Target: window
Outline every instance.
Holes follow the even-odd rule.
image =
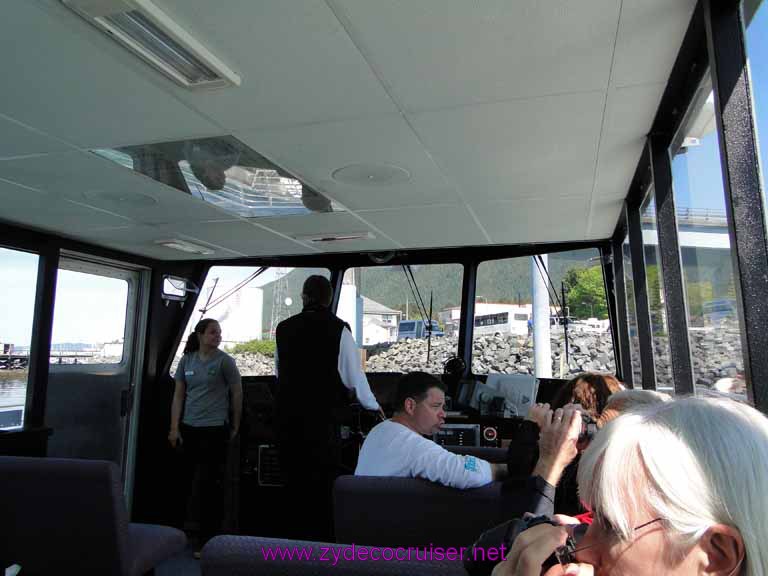
[[[232,136],[222,136],[193,140],[156,143],[113,149],[95,149],[93,153],[213,205],[231,214],[249,218],[296,215],[340,211],[341,207],[304,184]]]
[[[748,23],[746,31],[746,40],[750,71],[752,95],[755,109],[755,119],[758,136],[759,154],[762,176],[764,195],[768,165],[768,145],[765,140],[768,136],[768,3],[751,0],[744,2],[744,10]],[[760,5],[754,14],[755,5]]]
[[[365,371],[370,372],[406,372],[418,370],[438,374],[443,374],[443,363],[458,352],[458,310],[460,310],[463,267],[457,264],[411,265],[412,279],[401,266],[366,267],[350,269],[345,272],[338,311],[338,315],[350,325],[356,341],[365,351]],[[396,316],[396,322],[390,323],[382,321],[385,316]],[[432,320],[427,322],[431,310]]]
[[[670,344],[668,336],[661,257],[658,239],[654,191],[651,189],[641,207],[641,222],[643,233],[644,256],[646,273],[646,281],[652,332],[655,371],[657,388],[668,393],[674,393],[674,384],[671,366]]]
[[[745,390],[740,334],[740,322],[736,312],[734,279],[717,133],[714,118],[714,100],[710,84],[706,82],[701,88],[671,149],[673,182],[684,283],[686,294],[690,345],[696,386],[740,393]]]
[[[185,330],[171,366],[172,376],[183,353],[187,337],[193,330],[195,325],[204,318],[212,318],[218,321],[222,330],[221,348],[234,357],[241,375],[246,376],[274,375],[275,331],[279,322],[302,311],[301,291],[305,280],[312,275],[320,275],[330,279],[329,269],[295,268],[269,268],[259,273],[260,267],[213,266],[209,271],[195,305],[195,309]]]
[[[626,237],[622,246],[624,265],[623,264],[627,313],[627,324],[629,332],[630,356],[632,368],[633,383],[636,387],[640,387],[642,380],[642,373],[640,359],[640,350],[634,284],[630,246],[628,237]]]
[[[584,371],[614,372],[615,367],[600,258],[596,249],[547,254],[545,279],[549,294],[548,303],[549,317],[544,324],[549,331],[552,376],[566,378]],[[532,274],[542,278],[542,270],[529,256],[483,262],[478,266],[473,339],[472,370],[474,374],[534,374],[534,340],[532,333],[534,314],[532,303]],[[566,353],[566,333],[568,345]]]
[[[474,324],[475,327],[498,327],[500,331],[505,330],[509,320],[509,314],[505,312],[498,314],[492,314],[479,316],[475,315]],[[520,320],[521,315],[527,322],[527,316],[525,315],[515,314],[515,319]]]
[[[60,365],[89,364],[118,364],[122,362],[129,285],[125,278],[111,277],[93,273],[94,267],[89,264],[62,259],[58,271],[50,356],[50,363]]]
[[[38,255],[18,251],[0,248],[0,275],[3,279],[3,296],[0,300],[0,429],[23,427],[24,419],[31,338],[34,315],[38,262]]]

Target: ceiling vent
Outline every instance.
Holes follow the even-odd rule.
[[[148,0],[60,0],[68,7],[148,62],[160,71],[181,85],[188,88],[234,85],[238,87],[241,83],[241,77],[227,66],[189,33],[173,21],[173,19]]]
[[[347,233],[337,233],[319,234],[297,235],[293,237],[296,239],[302,241],[306,241],[314,243],[324,243],[355,240],[366,240],[375,239],[375,236],[370,232],[349,232]]]

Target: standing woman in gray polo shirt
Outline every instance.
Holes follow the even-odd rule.
[[[218,349],[221,342],[221,329],[218,321],[208,318],[200,321],[189,336],[175,375],[175,389],[171,410],[171,423],[168,439],[173,447],[181,446],[181,467],[178,485],[180,489],[177,517],[178,525],[183,526],[188,496],[196,470],[200,469],[201,546],[219,531],[223,506],[222,479],[228,441],[234,439],[239,430],[242,410],[242,388],[240,374],[232,357]]]

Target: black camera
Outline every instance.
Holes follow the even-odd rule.
[[[591,441],[597,432],[598,430],[597,422],[586,412],[581,412],[582,423],[580,433],[577,442],[577,448],[582,451]]]
[[[512,547],[516,538],[525,530],[541,524],[560,526],[547,515],[534,516],[530,515],[525,518],[517,518],[506,522],[484,532],[473,545],[472,550],[479,549],[487,550],[492,547],[503,545],[507,555]],[[582,524],[569,528],[570,535],[564,545],[557,548],[554,553],[542,564],[542,572],[557,564],[566,565],[575,561],[575,554],[578,543],[588,529],[588,525]],[[472,552],[464,561],[464,567],[470,576],[490,576],[497,561],[486,560],[484,556],[477,558]]]
[[[588,524],[580,524],[573,527],[564,545],[557,548],[554,552],[542,565],[542,572],[547,569],[557,564],[564,566],[568,564],[576,562],[575,554],[578,543],[584,535],[588,528]],[[559,525],[547,516],[528,517],[522,521],[526,524],[524,530],[540,524],[546,523],[556,526]],[[513,542],[509,542],[510,548]]]

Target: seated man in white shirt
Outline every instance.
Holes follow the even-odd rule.
[[[493,464],[476,457],[453,454],[423,435],[433,435],[445,422],[445,392],[442,382],[432,375],[422,372],[412,372],[403,377],[398,385],[395,413],[392,418],[376,425],[367,436],[361,449],[355,476],[380,476],[417,477],[461,489],[483,486],[506,475],[506,465]]]

